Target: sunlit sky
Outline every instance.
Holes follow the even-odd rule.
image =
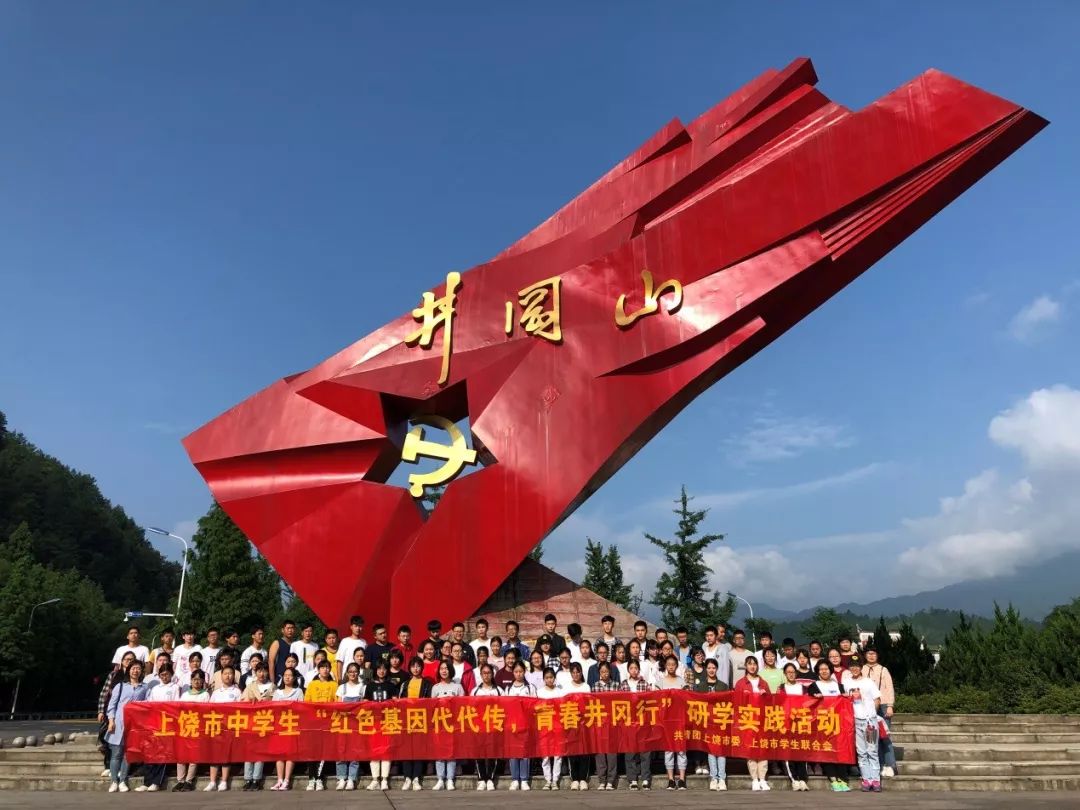
[[[1080,4],[882,3],[779,4],[685,3],[406,4],[394,11],[347,3],[6,3],[0,13],[0,148],[5,192],[0,198],[0,405],[12,427],[97,482],[138,521],[189,534],[209,503],[208,491],[180,448],[180,437],[279,377],[307,368],[405,311],[447,273],[489,258],[550,214],[675,115],[687,122],[758,73],[804,55],[813,58],[825,94],[857,109],[932,66],[1040,112],[1052,125],[822,309],[698,399],[547,540],[545,561],[570,576],[580,576],[585,536],[620,544],[628,574],[650,594],[658,560],[641,532],[670,533],[669,503],[683,482],[710,513],[704,527],[728,537],[711,555],[715,584],[785,608],[869,598],[998,574],[1079,544],[1074,487],[1080,460],[1080,271],[1076,251]],[[843,593],[823,575],[845,560]]]

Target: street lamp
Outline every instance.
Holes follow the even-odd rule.
[[[53,598],[36,604],[31,608],[27,629],[28,635],[31,629],[34,613],[38,607],[46,606],[60,602],[62,598]],[[17,682],[14,693],[12,706],[9,720],[14,720],[19,692],[21,685],[21,676]]]
[[[188,541],[184,538],[160,528],[154,527],[146,527],[146,531],[178,540],[183,544],[184,548],[181,577],[176,613],[177,617],[181,615],[181,607],[189,548]]]
[[[747,606],[749,613],[753,648],[757,652],[756,635],[753,625],[753,621],[754,617],[752,605],[745,599],[730,591],[726,593],[730,597],[742,602]]]

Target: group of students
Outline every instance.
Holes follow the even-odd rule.
[[[265,629],[253,628],[250,645],[241,650],[239,633],[208,628],[205,645],[197,645],[194,628],[185,628],[178,646],[170,629],[161,633],[161,645],[152,651],[140,643],[139,629],[130,627],[126,644],[118,647],[100,696],[98,712],[111,792],[127,792],[128,765],[124,755],[123,707],[130,701],[251,702],[277,701],[350,702],[474,695],[501,695],[551,699],[578,692],[684,690],[706,693],[725,691],[849,697],[853,702],[857,758],[863,792],[880,792],[882,776],[894,776],[895,758],[889,738],[879,730],[890,725],[894,695],[891,676],[871,646],[859,653],[848,637],[827,649],[815,640],[802,649],[786,638],[777,650],[769,633],[763,633],[757,651],[746,649],[744,632],[735,629],[728,643],[724,626],[706,627],[701,644],[691,644],[686,628],[677,628],[672,636],[660,627],[650,639],[646,622],[638,621],[626,641],[615,636],[614,617],[605,616],[596,642],[583,638],[581,625],[569,624],[567,638],[558,632],[556,616],[547,614],[544,631],[531,647],[520,637],[517,621],[507,621],[504,636],[490,635],[488,621],[476,619],[474,638],[466,640],[464,622],[455,622],[444,638],[439,620],[428,622],[426,637],[414,646],[411,628],[401,625],[393,642],[385,625],[375,624],[370,644],[363,636],[364,618],[352,616],[348,637],[327,629],[321,645],[314,641],[314,626],[285,620],[279,637],[265,648]],[[586,790],[594,768],[600,790],[615,790],[620,752],[541,758],[544,790],[557,790],[566,764],[572,790]],[[710,778],[710,790],[727,790],[726,757],[692,751],[663,752],[668,790],[685,790],[688,766]],[[651,790],[652,753],[624,752],[625,776],[629,790]],[[783,774],[796,790],[808,790],[808,763],[798,761],[771,763],[774,774]],[[399,762],[403,790],[421,790],[428,762],[411,760]],[[509,790],[530,790],[531,759],[508,760]],[[457,761],[434,761],[435,790],[456,790]],[[359,779],[360,762],[336,762],[336,790],[355,790]],[[753,791],[769,791],[769,760],[747,760]],[[478,790],[495,790],[497,760],[475,761]],[[388,790],[391,761],[372,761],[368,790]],[[207,791],[229,790],[230,764],[210,764]],[[166,765],[149,765],[139,791],[162,790],[168,777]],[[820,767],[835,792],[848,791],[847,766],[826,764]],[[244,790],[262,790],[264,762],[244,762]],[[196,763],[180,763],[173,791],[194,790]],[[291,790],[295,763],[279,760],[273,791]],[[325,762],[309,763],[308,790],[325,790]]]

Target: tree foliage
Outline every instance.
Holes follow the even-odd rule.
[[[723,540],[723,534],[699,534],[699,527],[708,514],[708,510],[691,510],[690,498],[684,485],[673,511],[678,518],[673,540],[667,540],[645,533],[647,539],[662,550],[669,569],[659,576],[651,603],[660,607],[662,620],[668,628],[686,626],[692,635],[700,636],[704,626],[727,620],[734,611],[735,603],[731,597],[725,598],[708,592],[708,577],[714,572],[705,562],[705,551],[714,543]]]
[[[31,529],[33,538],[32,557],[38,564],[54,570],[73,570],[99,585],[108,601],[122,608],[161,611],[176,592],[179,579],[179,565],[167,561],[146,540],[144,533],[124,511],[103,497],[91,476],[75,471],[41,451],[20,434],[5,429],[0,446],[0,537],[7,538],[23,522]]]
[[[594,542],[591,538],[586,538],[586,574],[582,584],[604,598],[635,614],[639,612],[642,599],[641,595],[635,593],[632,585],[625,583],[621,558],[617,545],[613,543],[605,550],[603,544]]]
[[[182,614],[177,617],[180,625],[194,625],[201,633],[208,626],[233,627],[243,634],[281,614],[282,608],[281,580],[264,559],[258,556],[248,539],[218,504],[214,503],[200,520],[194,537]],[[267,626],[268,637],[276,629],[271,626]]]
[[[1080,599],[1074,599],[1072,603],[1057,607],[1049,614],[1040,629],[1025,621],[1012,606],[1003,609],[996,605],[993,622],[985,631],[965,617],[945,639],[937,666],[923,677],[908,675],[898,709],[906,711],[959,711],[1003,713],[1020,712],[1080,713]]]
[[[92,706],[102,677],[108,667],[112,652],[123,637],[121,612],[107,602],[101,588],[73,570],[55,571],[35,561],[32,550],[36,540],[26,523],[21,523],[0,546],[0,659],[0,689],[5,706],[9,706],[16,680],[22,679],[18,705],[19,712],[44,707],[51,709],[78,709]],[[61,599],[58,603],[33,607],[50,599]],[[33,610],[33,626],[28,627]]]
[[[0,702],[9,707],[16,682],[21,678],[18,710],[92,710],[114,648],[124,641],[123,612],[132,608],[163,612],[177,593],[180,565],[165,560],[147,541],[141,529],[122,510],[103,497],[91,476],[79,473],[39,450],[21,434],[8,429],[6,417],[0,412]],[[58,603],[33,607],[58,597]],[[33,629],[26,629],[33,610]]]
[[[805,622],[803,630],[807,640],[817,640],[827,647],[836,645],[842,636],[853,637],[853,626],[839,613],[835,609],[818,607],[814,612],[810,619]]]

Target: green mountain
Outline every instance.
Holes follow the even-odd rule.
[[[99,681],[110,663],[112,650],[123,642],[122,611],[147,605],[166,606],[176,597],[180,565],[166,561],[146,540],[142,531],[121,507],[111,504],[101,493],[91,476],[75,471],[40,450],[19,433],[8,430],[5,417],[0,412],[0,660],[0,700],[9,701],[16,680],[24,678],[19,700],[19,710],[87,709],[95,706]],[[32,632],[26,630],[33,605],[58,596],[62,601],[35,611]]]

